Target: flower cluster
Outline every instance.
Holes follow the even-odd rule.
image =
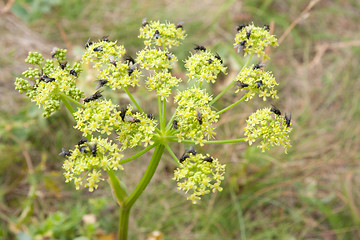
[[[67,158],[63,164],[63,168],[65,171],[66,182],[74,181],[77,190],[83,184],[85,176],[86,178],[85,187],[88,187],[90,192],[91,192],[98,187],[98,183],[102,180],[105,180],[100,176],[102,175],[101,171],[104,170],[105,171],[109,169],[116,170],[123,169],[119,162],[123,157],[119,150],[117,145],[112,143],[112,141],[100,138],[96,138],[91,140],[90,142],[84,141],[80,142],[74,149],[69,151]]]
[[[132,107],[128,105],[128,108],[122,110],[121,115],[124,117],[120,124],[118,129],[116,129],[116,133],[118,134],[118,138],[119,142],[122,146],[120,150],[124,150],[127,148],[132,148],[144,143],[145,148],[148,144],[152,145],[154,143],[152,139],[154,135],[156,125],[156,121],[150,118],[146,115],[142,113],[137,112],[132,114]]]
[[[264,71],[258,68],[252,66],[249,68],[244,68],[238,75],[235,80],[238,84],[238,88],[235,92],[247,90],[246,94],[246,101],[252,99],[257,93],[258,96],[263,98],[263,101],[266,101],[266,98],[269,97],[276,99],[278,98],[277,94],[277,90],[274,89],[278,84],[275,79],[271,72]]]
[[[15,87],[20,93],[25,92],[30,99],[38,105],[44,107],[44,117],[48,117],[60,108],[60,99],[61,93],[70,97],[78,101],[83,96],[83,92],[76,87],[76,81],[81,71],[80,63],[76,63],[71,66],[65,61],[66,50],[61,49],[57,49],[53,56],[58,61],[56,62],[52,59],[44,60],[43,56],[39,53],[34,52],[30,52],[25,61],[30,64],[39,66],[36,68],[30,68],[22,73],[25,78],[31,79],[32,84],[27,80],[23,78],[17,78],[15,82]]]
[[[119,114],[117,110],[117,105],[114,105],[111,100],[99,100],[97,101],[92,101],[84,104],[86,108],[79,108],[77,112],[74,113],[74,117],[76,121],[76,125],[74,127],[82,132],[85,137],[94,132],[101,132],[99,133],[110,135],[113,130],[119,128],[121,121]]]
[[[120,45],[116,45],[116,42],[110,41],[107,39],[103,39],[96,42],[90,42],[86,48],[87,49],[82,58],[82,64],[87,64],[92,61],[93,65],[93,68],[99,71],[97,78],[99,79],[103,79],[108,81],[108,85],[114,90],[119,89],[130,86],[134,86],[138,85],[139,80],[141,72],[138,68],[138,65],[131,61],[127,61],[122,59],[126,52],[124,46]]]
[[[177,62],[177,57],[174,55],[168,52],[158,49],[147,49],[147,48],[138,52],[138,55],[136,61],[140,64],[141,68],[146,68],[144,69],[151,70],[160,71],[166,69],[171,69],[173,64]]]
[[[161,23],[158,21],[150,21],[143,26],[140,30],[139,38],[145,39],[144,42],[145,46],[149,47],[152,46],[161,46],[165,49],[169,48],[169,50],[173,46],[178,46],[181,42],[178,40],[182,40],[186,38],[185,32],[182,27],[177,27],[173,24],[169,23]]]
[[[262,57],[267,60],[269,57],[264,51],[266,46],[271,45],[275,47],[278,46],[277,40],[275,36],[270,34],[268,30],[268,26],[264,27],[255,27],[253,23],[249,25],[241,27],[235,37],[235,41],[234,46],[240,50],[244,50],[244,57],[248,54],[257,54],[258,57]]]
[[[162,100],[166,99],[171,93],[171,88],[178,85],[180,81],[182,80],[171,75],[171,73],[166,70],[162,70],[164,71],[158,72],[147,78],[146,83],[148,90],[156,90],[157,94],[157,96],[160,96]]]
[[[246,141],[251,145],[257,139],[262,138],[261,144],[257,147],[263,150],[261,151],[269,150],[270,146],[277,146],[282,145],[285,149],[285,154],[290,146],[291,147],[289,135],[293,129],[289,126],[292,123],[287,123],[286,119],[277,114],[272,113],[270,108],[267,108],[258,110],[250,116],[247,120],[247,126],[244,128],[246,137]]]
[[[190,153],[189,157],[180,164],[180,168],[175,170],[173,180],[177,180],[178,189],[182,190],[186,193],[190,192],[191,194],[187,199],[192,201],[195,204],[202,196],[211,192],[222,191],[222,187],[220,187],[221,182],[224,178],[225,165],[220,164],[217,158],[213,158],[208,155],[205,156],[201,154],[194,155]]]
[[[219,56],[215,56],[208,50],[203,51],[199,51],[195,54],[192,54],[185,62],[185,67],[188,72],[187,77],[188,75],[189,80],[194,79],[198,82],[206,81],[214,83],[219,73],[222,72],[226,75],[226,67],[223,66],[221,58]]]
[[[177,102],[178,106],[176,114],[176,119],[178,123],[178,131],[177,135],[180,142],[184,138],[195,140],[197,144],[203,145],[204,139],[206,136],[208,139],[215,134],[214,129],[211,125],[218,121],[218,116],[215,111],[211,110],[209,103],[212,99],[206,92],[207,91],[197,88],[192,88],[179,93],[175,98],[175,102]]]

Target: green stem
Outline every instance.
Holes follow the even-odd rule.
[[[131,209],[133,205],[143,192],[150,182],[156,170],[162,155],[164,151],[164,145],[157,145],[154,152],[149,164],[142,178],[139,183],[131,194],[127,198],[124,202],[120,212],[119,227],[119,233],[118,240],[126,240],[128,232],[129,214]]]
[[[234,103],[223,109],[216,113],[216,115],[219,115],[235,106],[241,102],[246,99],[246,95],[244,96],[240,99]]]
[[[147,152],[156,146],[158,144],[153,144],[155,145],[150,145],[144,149],[140,151],[139,152],[132,156],[127,158],[120,161],[119,162],[120,165],[131,161],[139,157]]]
[[[72,98],[61,92],[57,93],[63,98],[64,98],[83,108],[87,107],[83,104],[82,104],[78,101]]]
[[[124,87],[124,90],[127,94],[131,100],[138,110],[142,113],[144,113],[144,112],[141,108],[140,106],[133,97],[132,95],[126,87]]]
[[[127,240],[128,230],[129,217],[130,211],[131,208],[122,207],[124,208],[120,208],[120,212],[119,227],[118,231],[119,231],[118,235],[118,239],[121,240]]]
[[[125,203],[126,207],[127,207],[131,208],[132,206],[145,189],[149,183],[156,170],[164,150],[164,145],[159,145],[155,147],[155,150],[148,166],[142,178],[137,186],[134,190],[129,196],[126,200]]]
[[[219,93],[209,104],[212,105],[223,95],[235,84],[235,80],[233,80],[229,85],[222,90],[223,91]],[[240,72],[249,65],[250,61],[251,61],[253,54],[253,52],[249,57],[245,64],[242,68]]]
[[[170,154],[177,164],[179,163],[179,160],[171,149],[169,145],[167,143],[164,145],[168,152]]]
[[[172,127],[172,123],[176,115],[176,111],[175,111],[172,116],[171,118],[166,126],[166,130],[168,130]]]
[[[162,110],[161,99],[159,95],[158,97],[158,106],[159,116],[160,126],[160,130],[162,127],[162,123],[163,119],[162,121],[163,117],[162,114]]]
[[[162,114],[163,116],[162,115],[162,120],[161,124],[162,123],[161,129],[164,133],[165,132],[166,118],[166,100],[163,100],[162,102],[163,106]]]
[[[60,95],[60,98],[63,103],[68,110],[74,118],[75,119],[74,115],[75,111],[68,101],[65,99],[66,98]]]
[[[246,141],[246,138],[240,138],[238,139],[221,140],[206,141],[202,143],[207,144],[218,144],[231,143],[235,143],[242,142]],[[181,142],[186,143],[196,143],[196,141],[192,140],[181,140]],[[168,138],[169,141],[174,142],[178,142],[178,139],[174,137],[170,138]]]

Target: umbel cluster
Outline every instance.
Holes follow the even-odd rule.
[[[257,96],[265,100],[278,98],[275,88],[278,84],[271,72],[264,70],[264,60],[269,59],[265,52],[267,46],[277,46],[276,37],[270,34],[268,25],[257,27],[251,24],[237,26],[234,47],[242,54],[249,57],[239,74],[219,95],[214,96],[203,87],[203,81],[213,85],[220,73],[226,74],[226,68],[220,55],[201,45],[196,45],[184,63],[187,73],[188,88],[180,91],[177,87],[184,80],[172,75],[171,70],[179,60],[171,50],[187,37],[182,23],[175,24],[143,20],[138,37],[144,40],[144,48],[136,53],[135,57],[128,55],[123,45],[111,40],[106,36],[96,41],[88,39],[85,45],[85,51],[80,61],[71,64],[66,57],[67,49],[53,48],[50,59],[46,59],[39,53],[31,51],[24,62],[33,65],[15,81],[16,88],[20,93],[24,92],[31,100],[44,109],[44,117],[48,117],[60,109],[61,102],[69,110],[76,122],[74,128],[82,132],[83,138],[70,150],[63,148],[60,155],[66,158],[63,166],[67,183],[73,181],[78,190],[83,185],[91,191],[97,188],[106,171],[123,169],[123,164],[135,159],[156,146],[163,145],[180,167],[175,170],[174,178],[178,183],[178,188],[190,194],[188,198],[195,203],[203,195],[211,191],[222,190],[220,186],[226,166],[221,164],[217,158],[208,154],[197,153],[193,147],[186,150],[179,158],[172,152],[169,142],[184,142],[201,146],[212,143],[215,133],[215,126],[221,114],[243,101],[248,101]],[[281,111],[273,107],[258,110],[248,118],[244,138],[225,141],[229,143],[245,141],[251,144],[258,140],[263,151],[267,150],[272,146],[282,145],[287,150],[290,146],[289,134],[292,130],[290,115],[281,116]],[[151,113],[142,108],[130,90],[141,85],[158,98],[158,114]],[[93,83],[96,88],[93,93],[85,94],[78,86],[83,70],[91,66],[97,73]],[[224,93],[234,90],[243,94],[238,101],[219,111],[214,110],[213,105]],[[103,96],[104,87],[126,93],[132,103],[126,106],[120,106]],[[144,149],[132,157],[124,158],[124,150],[142,145]],[[170,113],[166,106],[169,99],[174,99],[176,109]],[[249,66],[252,56],[257,56],[261,62]],[[173,94],[174,98],[168,98]]]

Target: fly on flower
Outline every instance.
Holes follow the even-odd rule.
[[[102,91],[98,90],[98,91],[93,94],[93,95],[89,97],[84,99],[83,101],[87,103],[88,102],[96,100],[102,97]]]
[[[85,44],[85,49],[86,49],[92,45],[93,43],[90,39],[90,37]]]
[[[206,48],[205,47],[201,45],[197,45],[195,44],[196,47],[193,49],[196,51],[206,51]]]
[[[285,112],[285,117],[284,117],[286,124],[287,127],[290,127],[291,123],[291,114],[287,115]]]
[[[202,113],[199,111],[197,111],[197,119],[200,125],[204,124],[203,123]]]
[[[270,110],[270,111],[279,116],[281,115],[281,111],[275,106],[271,104],[272,106]]]

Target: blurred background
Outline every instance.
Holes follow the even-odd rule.
[[[152,239],[153,231],[160,231],[163,237],[157,239],[242,239],[327,239],[360,239],[359,169],[360,141],[360,74],[359,60],[360,52],[360,2],[356,0],[302,0],[296,1],[260,0],[155,1],[75,0],[1,0],[0,8],[0,239],[100,239],[104,240],[113,239],[117,231],[118,213],[109,188],[105,181],[94,194],[84,190],[76,191],[73,184],[65,184],[62,172],[62,158],[57,155],[64,146],[69,148],[79,140],[80,134],[72,127],[74,123],[64,108],[48,119],[42,119],[42,110],[14,90],[14,79],[30,66],[23,62],[29,51],[39,51],[49,58],[53,46],[69,49],[68,56],[71,60],[78,60],[84,50],[84,44],[89,37],[96,39],[106,35],[124,45],[131,56],[144,46],[137,36],[142,19],[176,22],[183,21],[188,36],[180,47],[174,49],[180,63],[173,73],[178,76],[185,77],[182,63],[196,43],[203,45],[220,55],[228,68],[228,75],[221,77],[211,90],[215,94],[237,75],[245,59],[236,53],[232,46],[237,24],[253,22],[258,25],[270,24],[271,30],[279,39],[280,46],[270,50],[271,59],[265,69],[271,70],[279,83],[279,100],[271,102],[284,112],[291,112],[293,128],[292,147],[286,155],[280,147],[264,154],[255,147],[248,147],[245,143],[206,147],[197,150],[212,154],[228,166],[222,192],[205,197],[198,205],[193,205],[176,188],[176,184],[172,179],[174,167],[166,153],[150,185],[133,208],[130,221],[130,239]],[[269,102],[255,99],[249,103],[244,103],[223,115],[217,127],[217,139],[241,137],[246,118],[256,109],[269,106]],[[146,167],[146,157],[127,164],[121,178],[132,188],[139,180]],[[220,109],[239,99],[239,95],[228,93],[215,106]],[[81,85],[86,94],[91,94],[94,87],[92,80],[83,79]],[[109,91],[105,95],[121,102],[122,94]],[[174,144],[175,153],[180,156],[184,150],[184,145]],[[148,109],[156,112],[156,103]]]

